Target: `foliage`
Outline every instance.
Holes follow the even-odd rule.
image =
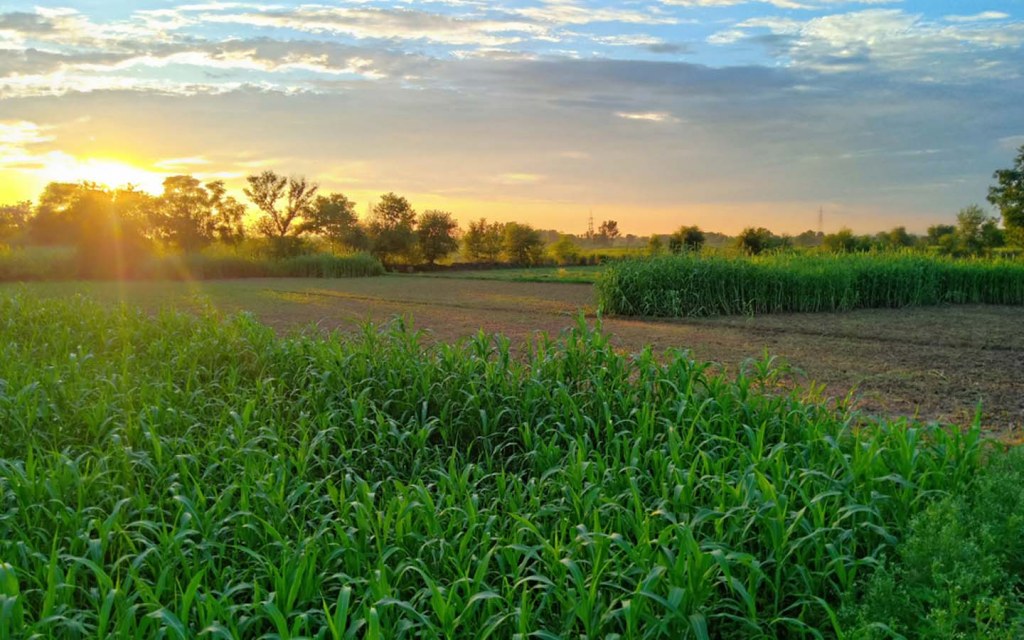
[[[513,264],[522,265],[530,265],[539,263],[543,255],[544,244],[539,232],[529,225],[513,222],[503,225],[503,252],[507,260]]]
[[[758,255],[764,252],[783,247],[786,243],[781,237],[777,236],[767,229],[762,227],[755,228],[749,227],[743,230],[737,237],[735,246],[747,255]]]
[[[390,192],[383,195],[373,208],[368,230],[372,253],[386,265],[390,264],[397,258],[411,258],[417,244],[416,227],[416,213],[406,198]]]
[[[610,244],[621,235],[617,221],[613,220],[604,220],[599,226],[596,234],[595,239],[599,244],[604,245]]]
[[[479,261],[494,262],[498,260],[501,254],[504,240],[504,226],[500,223],[487,223],[486,219],[482,218],[475,222],[470,222],[467,230],[463,236],[464,255],[471,261]]]
[[[160,238],[186,252],[197,252],[217,240],[232,245],[244,237],[243,219],[246,207],[227,194],[223,181],[213,181],[204,185],[197,179],[189,175],[179,175],[166,178],[163,182],[163,193],[155,202],[150,214],[152,231]]]
[[[352,251],[360,251],[369,249],[369,241],[365,230],[360,224],[355,209],[355,204],[342,193],[331,193],[327,195],[317,195],[302,226],[303,232],[321,235],[333,245]]]
[[[880,632],[880,624],[902,637],[941,640],[949,638],[974,638],[979,640],[1012,639],[1024,637],[1024,459],[1024,451],[1018,449],[1007,455],[995,457],[975,481],[959,493],[931,505],[912,521],[907,537],[880,567],[865,582],[857,601],[845,612],[849,628],[861,630],[850,635],[859,638],[888,638],[893,634]]]
[[[857,308],[895,307],[952,303],[1024,304],[1024,263],[1000,260],[958,260],[909,254],[787,255],[752,258],[697,257],[686,255],[611,263],[598,282],[599,305],[606,313],[668,317],[795,312],[841,311]]]
[[[26,227],[32,212],[32,203],[29,201],[24,201],[13,204],[5,205],[0,205],[0,245],[8,243],[21,234]]]
[[[557,341],[540,339],[514,355],[508,340],[484,335],[457,345],[427,344],[403,322],[354,336],[299,335],[282,338],[245,316],[227,319],[103,309],[80,300],[48,301],[20,296],[0,298],[0,424],[0,599],[0,626],[14,637],[369,637],[807,638],[839,635],[833,619],[842,596],[892,549],[913,518],[944,492],[959,493],[979,472],[982,448],[978,432],[896,423],[858,424],[819,401],[778,391],[781,370],[764,360],[732,380],[679,352],[621,354],[604,334],[580,325]]]
[[[647,246],[647,251],[648,255],[653,256],[661,255],[665,251],[665,247],[661,237],[657,234],[652,234],[649,239]]]
[[[248,185],[244,190],[246,195],[264,215],[257,221],[256,228],[259,233],[272,241],[276,254],[280,256],[294,255],[300,244],[294,240],[306,231],[309,217],[313,214],[313,207],[318,185],[310,182],[304,177],[294,177],[288,178],[277,174],[270,169],[257,175],[251,175],[246,178]]]
[[[870,238],[861,236],[855,236],[850,228],[842,228],[838,232],[831,234],[826,234],[823,239],[822,247],[825,251],[833,253],[850,253],[860,251],[867,251],[871,249],[871,243]]]
[[[993,176],[997,184],[989,187],[988,201],[999,209],[1010,238],[1017,245],[1024,246],[1024,144],[1019,149],[1012,168],[996,170]]]
[[[703,231],[697,226],[687,226],[683,225],[669,237],[669,249],[673,254],[677,254],[683,251],[699,252],[706,242],[706,237]]]
[[[563,234],[559,239],[549,247],[549,251],[558,264],[563,265],[572,265],[578,263],[581,255],[580,250],[570,235]]]
[[[459,245],[458,237],[458,225],[449,212],[434,210],[427,210],[421,215],[418,223],[417,236],[420,256],[430,264],[449,255],[457,250]]]

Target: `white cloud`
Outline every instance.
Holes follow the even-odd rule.
[[[618,117],[629,120],[656,123],[675,123],[681,121],[667,112],[617,112],[614,114]]]

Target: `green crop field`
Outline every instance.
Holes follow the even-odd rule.
[[[426,343],[401,323],[351,336],[279,335],[247,316],[147,314],[124,307],[110,309],[78,298],[48,299],[6,291],[0,307],[0,638],[164,637],[169,638],[674,638],[889,637],[889,631],[921,637],[1018,637],[1023,619],[1019,593],[1024,493],[1019,457],[988,446],[977,428],[943,428],[904,421],[863,422],[808,395],[780,390],[777,371],[767,359],[736,377],[723,377],[680,352],[625,354],[613,348],[605,335],[582,324],[556,340],[539,339],[515,356],[507,339],[483,334],[456,344]]]
[[[604,266],[590,266],[512,268],[504,268],[480,270],[454,270],[425,274],[420,277],[439,277],[481,280],[495,280],[529,282],[555,282],[578,283],[595,283],[604,271]]]
[[[611,263],[597,282],[599,305],[610,314],[674,317],[789,312],[829,312],[865,308],[883,308],[956,303],[1024,305],[1024,262],[1000,260],[957,260],[911,254],[864,254],[836,255],[787,254],[750,258],[685,255]]]

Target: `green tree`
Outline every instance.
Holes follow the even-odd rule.
[[[686,251],[699,252],[706,242],[706,237],[703,231],[697,226],[687,226],[683,225],[669,237],[669,250],[673,253],[677,254]]]
[[[368,226],[368,232],[372,252],[386,266],[392,264],[393,260],[399,258],[410,259],[417,246],[416,225],[416,213],[406,198],[390,192],[383,195],[373,208]]]
[[[893,249],[907,248],[915,245],[915,237],[908,232],[904,226],[897,226],[886,233],[885,237],[886,247]]]
[[[850,253],[860,250],[863,244],[860,238],[853,233],[851,229],[844,227],[835,233],[825,235],[822,246],[827,251],[833,253]]]
[[[482,218],[477,221],[469,223],[468,228],[463,237],[463,245],[466,257],[472,261],[494,262],[498,260],[502,252],[504,241],[504,226],[500,223],[488,223],[486,219]]]
[[[360,223],[355,210],[355,203],[341,193],[331,193],[327,195],[317,195],[302,226],[302,232],[323,236],[333,245],[355,251],[369,249],[369,242],[366,231]]]
[[[654,256],[662,254],[665,249],[664,243],[660,235],[656,234],[652,234],[649,239],[647,245],[647,251],[649,255]]]
[[[1024,247],[1024,144],[1018,151],[1013,167],[996,171],[993,176],[997,184],[989,187],[988,201],[999,209],[1007,234],[1008,240],[1014,244]]]
[[[28,222],[32,213],[32,205],[31,201],[24,201],[13,204],[5,205],[0,205],[0,244],[8,243],[27,230]]]
[[[749,255],[758,255],[764,252],[781,246],[783,240],[764,227],[755,228],[749,227],[743,230],[736,239],[736,245],[740,250]]]
[[[564,234],[548,248],[553,258],[561,265],[568,265],[575,264],[579,261],[580,253],[579,248],[570,235]]]
[[[444,258],[457,250],[459,245],[458,236],[458,225],[449,212],[434,210],[427,210],[420,216],[417,233],[420,254],[430,265],[434,264],[436,260]]]
[[[310,215],[318,187],[316,183],[309,182],[305,177],[295,177],[287,178],[269,170],[260,174],[247,176],[248,187],[244,189],[246,195],[264,215],[256,223],[256,230],[271,241],[272,251],[278,255],[288,255],[298,252],[301,247],[300,236],[306,231],[305,222]]]
[[[216,240],[228,243],[236,243],[244,237],[243,219],[246,207],[227,194],[223,181],[214,181],[204,185],[190,174],[167,177],[163,183],[163,193],[155,202],[151,223],[155,235],[186,252],[199,251]]]
[[[504,225],[504,241],[503,250],[506,257],[511,263],[523,265],[530,265],[539,263],[542,257],[544,244],[539,232],[530,225],[512,222]]]

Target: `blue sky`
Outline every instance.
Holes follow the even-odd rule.
[[[297,3],[205,2],[134,2],[4,3],[0,16],[0,198],[29,197],[49,179],[127,179],[155,189],[164,175],[190,173],[239,185],[247,173],[268,168],[307,175],[366,204],[383,191],[401,192],[422,208],[446,207],[464,222],[482,216],[580,232],[588,216],[617,219],[626,232],[668,231],[682,223],[731,232],[756,224],[794,233],[816,225],[819,206],[826,210],[826,231],[848,226],[863,232],[903,225],[915,230],[952,218],[960,207],[982,202],[993,170],[1008,164],[1024,139],[1024,2],[996,1],[687,0],[483,2],[478,1]]]

